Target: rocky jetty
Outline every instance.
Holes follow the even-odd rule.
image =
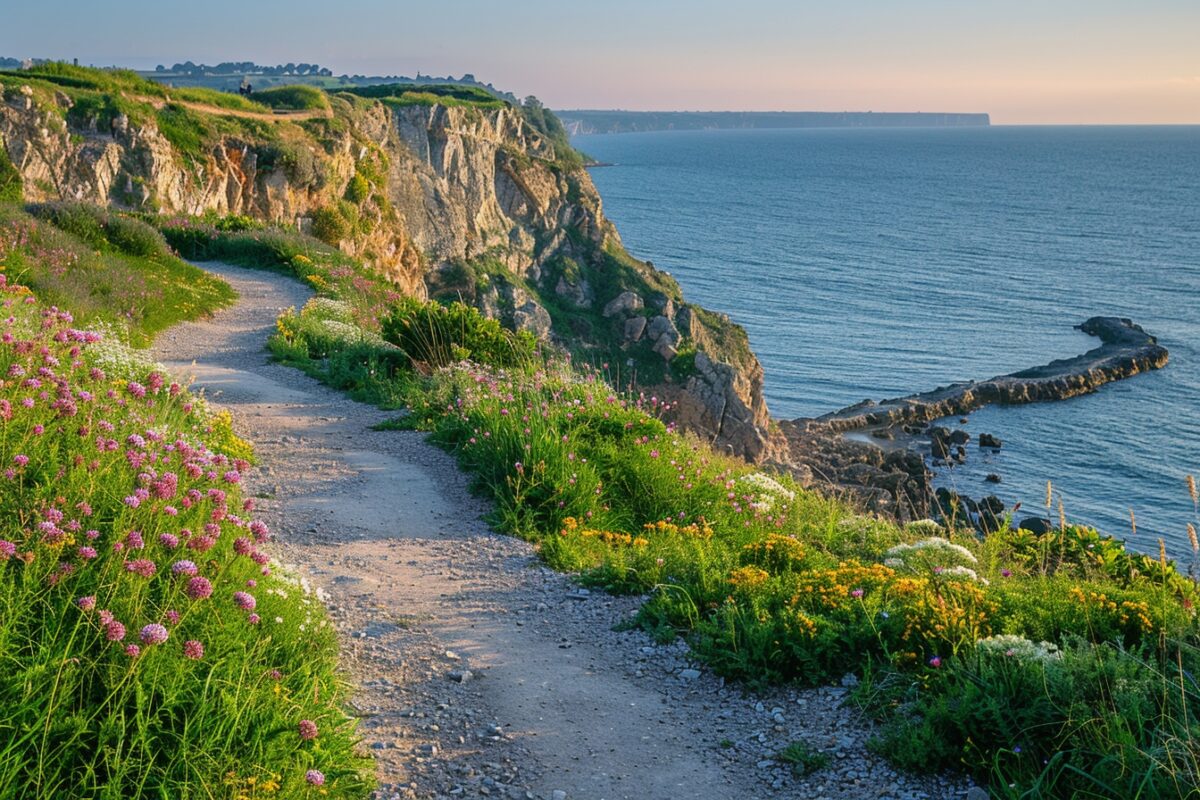
[[[921,454],[929,452],[935,463],[964,460],[969,436],[966,432],[929,424],[937,419],[962,416],[989,404],[1012,405],[1066,399],[1096,391],[1102,385],[1166,366],[1169,352],[1151,335],[1127,318],[1093,317],[1075,327],[1100,339],[1101,345],[1078,356],[983,381],[957,383],[928,392],[876,402],[868,400],[823,416],[782,422],[780,427],[788,442],[788,459],[797,473],[817,485],[852,494],[869,509],[902,519],[921,518],[937,511],[930,472]],[[979,435],[979,448],[997,450],[1003,443],[989,433]]]

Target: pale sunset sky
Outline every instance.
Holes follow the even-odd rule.
[[[393,0],[215,0],[203,2],[45,0],[10,4],[0,28],[0,56],[78,58],[81,63],[152,68],[159,63],[249,60],[260,63],[317,62],[337,73],[473,75],[519,95],[535,94],[553,108],[618,108],[642,110],[839,110],[990,112],[994,123],[1200,123],[1200,0],[988,0],[849,0],[815,3],[792,0],[614,0],[585,4],[561,0],[397,2]]]

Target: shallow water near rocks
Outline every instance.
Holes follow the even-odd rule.
[[[1034,511],[1043,508],[1045,483],[1053,479],[1069,517],[1129,537],[1129,509],[1136,511],[1138,548],[1155,552],[1159,536],[1177,556],[1189,552],[1185,525],[1197,519],[1183,479],[1200,466],[1200,127],[998,127],[979,129],[831,129],[670,132],[583,136],[574,142],[591,156],[614,165],[591,173],[629,250],[675,275],[689,299],[726,312],[745,327],[765,368],[767,400],[776,417],[815,416],[861,400],[903,395],[960,380],[985,378],[1080,353],[1098,343],[1072,327],[1092,315],[1128,316],[1154,334],[1172,353],[1168,368],[1105,387],[1094,395],[1058,403],[977,411],[966,426],[970,433],[993,432],[1006,443],[998,454],[983,454],[971,443],[967,465],[939,475],[939,482],[975,497],[990,493]],[[1004,479],[998,486],[983,480],[992,471]]]

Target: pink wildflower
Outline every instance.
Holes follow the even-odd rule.
[[[167,628],[160,624],[154,622],[143,627],[140,632],[140,638],[143,643],[149,645],[153,645],[160,644],[166,641],[169,635]]]
[[[234,603],[244,610],[250,611],[256,608],[256,601],[252,594],[239,591],[234,593],[233,597]]]
[[[304,740],[312,740],[316,738],[318,734],[318,729],[316,725],[312,720],[304,719],[299,722],[298,727],[300,737]]]
[[[204,654],[204,648],[202,643],[196,640],[187,640],[184,645],[183,650],[185,657],[194,660],[199,660],[203,658]]]
[[[110,641],[120,641],[124,639],[126,632],[124,624],[114,619],[106,623],[104,627],[106,639]]]
[[[210,597],[213,591],[212,586],[208,579],[201,577],[194,577],[188,582],[186,593],[191,599],[196,600],[204,599]]]

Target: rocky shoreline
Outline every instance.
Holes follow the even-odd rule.
[[[870,511],[906,520],[935,516],[960,499],[933,493],[931,467],[964,460],[970,435],[931,424],[938,419],[963,416],[990,404],[1012,405],[1068,399],[1095,391],[1105,384],[1166,366],[1169,352],[1153,336],[1127,318],[1097,316],[1075,327],[1101,340],[1101,345],[1080,355],[987,380],[956,383],[927,392],[875,402],[868,400],[819,417],[781,421],[780,428],[787,443],[786,466],[804,482],[850,496]],[[978,446],[998,450],[1003,443],[988,434],[980,434]],[[984,507],[994,519],[995,498],[986,498],[981,505],[966,500],[967,507]]]

